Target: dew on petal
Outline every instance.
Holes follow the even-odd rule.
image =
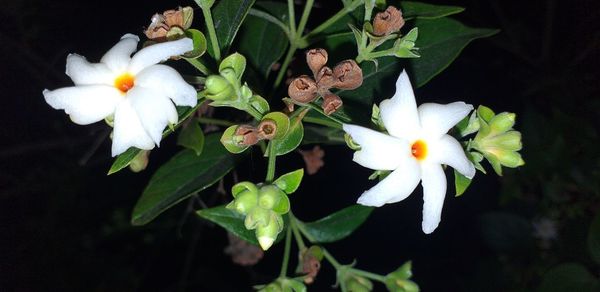
[[[424,141],[420,140],[418,140],[412,144],[411,149],[411,154],[418,160],[422,160],[426,158],[427,154],[427,145]]]
[[[125,93],[132,88],[133,89],[135,77],[128,73],[126,73],[119,76],[115,79],[114,86],[118,89],[123,93]]]

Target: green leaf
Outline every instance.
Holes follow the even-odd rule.
[[[203,132],[199,124],[196,120],[192,120],[189,124],[180,131],[177,141],[177,144],[187,148],[195,151],[196,155],[200,155],[203,149],[205,137]]]
[[[360,205],[353,205],[316,221],[302,224],[300,226],[304,232],[308,234],[310,241],[322,243],[334,242],[342,239],[348,236],[362,224],[368,217],[374,208]]]
[[[195,193],[208,187],[216,182],[233,168],[235,161],[232,155],[228,153],[219,141],[219,134],[211,134],[206,137],[204,150],[201,156],[197,156],[194,151],[187,149],[180,152],[159,168],[153,176],[144,191],[134,208],[132,216],[132,225],[144,225],[152,220],[164,211]]]
[[[304,169],[298,169],[298,170],[285,174],[276,179],[273,184],[277,185],[276,186],[287,194],[294,193],[300,185],[304,173]]]
[[[600,213],[598,213],[593,220],[590,227],[587,241],[589,250],[591,257],[596,263],[600,264]]]
[[[271,140],[268,147],[275,147],[275,152],[277,156],[283,155],[288,153],[292,151],[298,147],[302,141],[304,134],[304,130],[302,122],[299,116],[290,121],[290,125],[288,130],[284,138]]]
[[[215,26],[216,33],[222,55],[226,55],[239,29],[255,0],[222,0],[217,2],[212,11],[212,14]]]
[[[470,185],[472,180],[464,176],[458,172],[459,171],[454,170],[455,180],[455,185],[456,195],[454,196],[458,197],[462,195]]]
[[[340,129],[327,127],[322,127],[311,125],[306,125],[304,129],[305,132],[303,141],[301,142],[304,144],[322,144],[341,145],[345,145],[344,131]]]
[[[249,15],[241,28],[237,43],[239,52],[246,56],[250,65],[265,79],[269,74],[274,63],[282,57],[289,42],[285,33],[281,28],[266,20],[253,15]],[[257,3],[254,8],[258,8],[262,11],[265,11],[272,15],[276,18],[287,22],[287,5],[283,3],[268,1]]]
[[[472,41],[479,38],[489,37],[500,31],[496,29],[490,29],[472,28],[464,25],[458,21],[450,18],[439,18],[437,19],[417,19],[414,25],[419,28],[419,37],[416,42],[416,45],[419,49],[420,58],[410,60],[411,68],[413,72],[411,76],[417,87],[421,87],[438,74],[448,67],[458,56],[463,49]]]
[[[245,216],[235,211],[227,209],[224,204],[213,208],[199,210],[197,213],[199,216],[213,222],[239,237],[255,245],[258,245],[254,230],[249,230],[244,226],[244,222]]]
[[[131,147],[126,151],[118,156],[117,157],[111,166],[108,172],[108,175],[115,173],[127,167],[131,162],[137,155],[141,150],[135,147]],[[178,127],[193,113],[199,108],[203,100],[198,100],[197,106],[193,107],[177,107],[178,114],[179,118],[178,120],[178,124],[171,128],[167,128],[163,133],[163,138],[165,137]]]
[[[403,1],[399,4],[403,13],[403,18],[406,20],[414,18],[431,19],[439,18],[459,13],[465,10],[463,7],[453,6],[439,5],[435,5],[419,2]]]
[[[545,273],[540,286],[537,290],[539,292],[557,292],[570,291],[585,292],[600,291],[600,281],[582,265],[578,263],[565,263],[557,266]]]

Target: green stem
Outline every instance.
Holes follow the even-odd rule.
[[[201,7],[205,21],[208,31],[210,40],[212,45],[214,55],[217,62],[217,63],[220,62],[221,58],[221,54],[219,44],[217,38],[216,33],[210,8],[205,8],[201,6]]]
[[[342,127],[339,123],[326,120],[318,119],[320,118],[310,117],[307,116],[303,118],[303,121],[314,124],[316,124],[329,127],[332,128],[338,129],[342,129]]]
[[[267,147],[268,155],[268,167],[265,181],[266,183],[270,183],[273,181],[275,174],[276,159],[276,155],[274,146],[271,141]]]
[[[284,255],[280,272],[280,277],[285,277],[287,273],[287,269],[288,267],[290,254],[291,246],[291,235],[292,229],[288,228],[286,233],[285,244]]]
[[[203,124],[209,124],[223,126],[228,127],[234,125],[232,122],[224,120],[211,118],[205,117],[196,117],[197,121]]]
[[[301,34],[302,35],[309,16],[313,6],[314,0],[307,0],[298,26],[295,41],[296,45],[301,38]]]
[[[303,240],[297,225],[298,223],[297,218],[294,217],[291,211],[289,212],[290,220],[290,225],[296,241],[296,243],[301,251],[302,251],[306,250],[306,246]]]
[[[306,43],[313,37],[326,29],[332,25],[336,22],[341,18],[350,12],[347,8],[343,8],[335,14],[320,25],[307,34],[301,39]]]
[[[351,272],[357,275],[361,276],[374,280],[384,283],[385,283],[385,276],[384,276],[366,271],[358,269],[350,268]]]
[[[326,249],[322,247],[322,249],[321,247],[324,256],[332,265],[337,270],[341,268],[342,266]]]
[[[201,61],[196,58],[184,58],[187,62],[193,66],[202,73],[206,76],[210,75],[210,71]]]
[[[290,40],[291,40],[295,39],[296,33],[295,14],[294,4],[294,0],[288,0],[288,12],[289,22]]]

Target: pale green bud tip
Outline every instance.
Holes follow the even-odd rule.
[[[275,239],[271,237],[266,236],[262,236],[257,238],[260,246],[261,246],[262,249],[266,251],[267,250],[273,245]]]
[[[221,76],[217,75],[211,75],[206,78],[205,85],[206,91],[208,95],[207,97],[213,100],[219,100],[228,98],[232,94],[232,90],[231,86],[227,80]]]
[[[492,130],[493,131],[499,133],[503,133],[509,130],[514,126],[515,122],[516,115],[513,113],[503,112],[493,117],[490,122],[490,126]]]

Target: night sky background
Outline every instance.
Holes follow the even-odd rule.
[[[600,30],[600,11],[595,1],[491,1],[429,1],[467,7],[466,11],[453,17],[471,26],[502,29],[497,36],[472,42],[450,67],[416,92],[418,103],[463,100],[474,105],[485,104],[497,111],[517,112],[517,129],[523,131],[525,167],[505,170],[505,177],[478,175],[471,188],[462,197],[454,199],[451,174],[441,224],[431,236],[421,232],[422,193],[419,187],[407,200],[375,210],[367,222],[348,238],[326,246],[343,264],[357,260],[357,267],[386,275],[406,261],[413,260],[414,279],[424,291],[530,291],[538,288],[547,269],[564,262],[580,262],[596,277],[600,277],[600,266],[589,259],[585,244],[588,228],[600,205],[598,133],[600,108],[598,78]],[[127,170],[106,177],[111,162],[109,129],[103,122],[84,127],[71,123],[64,112],[51,109],[43,99],[42,90],[72,85],[64,70],[66,54],[76,52],[95,62],[127,31],[141,35],[152,14],[181,5],[194,6],[193,2],[139,1],[3,0],[0,10],[0,282],[0,291],[249,291],[252,285],[267,283],[278,276],[283,244],[277,245],[254,267],[237,267],[223,251],[228,242],[225,231],[197,217],[192,211],[200,206],[194,201],[184,201],[144,227],[134,227],[129,224],[130,212],[153,172],[178,149],[173,135],[152,152],[148,169],[138,175]],[[370,171],[352,162],[352,153],[346,146],[325,146],[325,166],[314,176],[306,176],[299,191],[292,196],[292,207],[297,217],[309,222],[354,203],[359,194],[371,186]],[[559,235],[546,247],[535,237],[531,222],[546,217],[556,221]],[[237,171],[239,178],[261,180],[267,163],[255,152]],[[335,270],[325,263],[311,291],[328,291],[335,282]],[[308,28],[339,9],[339,1],[318,1]],[[278,174],[304,166],[301,156],[295,152],[278,161]],[[228,201],[211,187],[200,196],[205,204],[214,205]],[[198,17],[193,26],[202,25]],[[376,292],[385,288],[378,284]],[[292,69],[303,65],[297,62]]]

